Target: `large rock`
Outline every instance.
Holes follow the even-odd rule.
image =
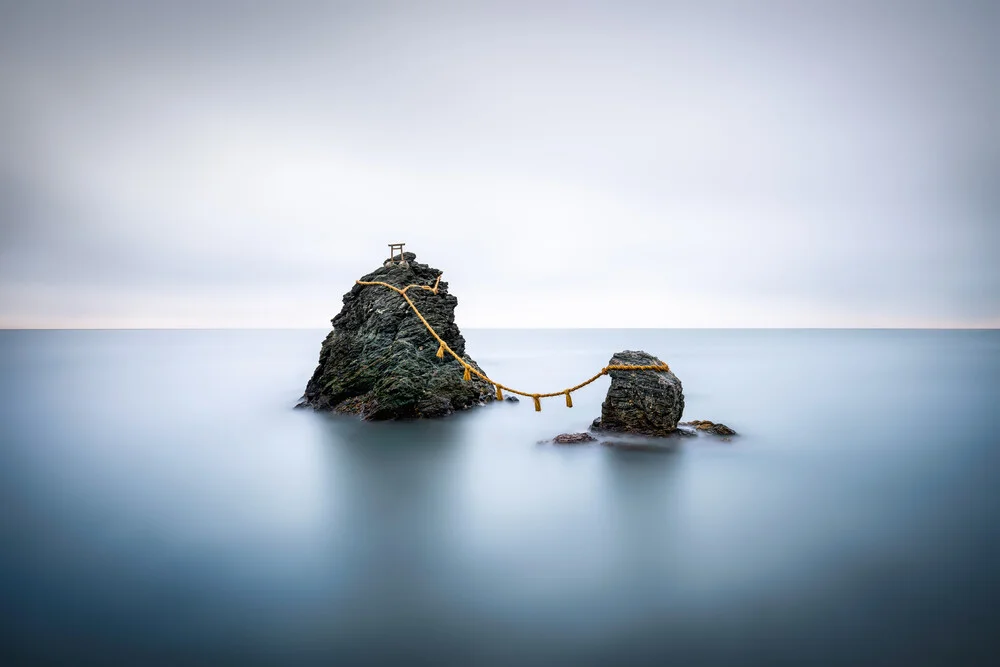
[[[357,414],[369,420],[444,416],[453,412],[494,400],[494,391],[491,385],[473,376],[471,381],[463,381],[463,367],[452,357],[436,358],[438,344],[399,293],[380,285],[364,286],[355,284],[343,298],[343,309],[332,321],[333,329],[323,342],[317,367],[307,386],[300,406]],[[414,288],[407,292],[427,320],[452,349],[475,368],[480,368],[465,352],[465,341],[455,321],[456,297],[448,293],[448,282],[441,281],[438,294]],[[441,271],[417,262],[415,253],[407,252],[364,277],[361,281],[381,281],[400,287],[415,283],[433,286]]]
[[[602,416],[593,422],[593,429],[656,436],[670,435],[675,431],[683,413],[684,401],[681,381],[670,371],[644,371],[610,370],[611,385],[602,406]],[[643,351],[621,351],[611,358],[608,365],[656,365],[664,363],[657,358]]]

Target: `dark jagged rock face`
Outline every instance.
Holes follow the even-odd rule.
[[[610,370],[611,385],[602,406],[602,416],[593,423],[594,429],[655,436],[669,435],[675,431],[683,413],[684,401],[681,381],[670,371],[640,371]],[[611,358],[608,365],[654,365],[663,363],[657,358],[643,351],[621,351]]]
[[[463,367],[451,356],[436,358],[437,343],[400,294],[383,286],[355,285],[343,298],[344,307],[332,321],[333,329],[322,344],[318,366],[307,386],[301,405],[317,409],[357,414],[369,420],[444,416],[495,399],[492,386],[473,376],[471,381],[463,381]],[[455,321],[456,298],[448,293],[448,282],[441,281],[437,295],[424,290],[411,289],[407,293],[427,320],[452,349],[475,368],[480,368],[465,352],[465,341]],[[404,262],[386,265],[363,277],[361,281],[381,281],[400,287],[415,283],[433,286],[441,271],[415,262],[416,254],[408,252],[395,258]]]

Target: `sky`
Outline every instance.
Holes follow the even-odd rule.
[[[0,328],[327,327],[355,279],[381,265],[393,241],[444,272],[465,327],[1000,327],[1000,3],[988,1],[560,2],[336,2],[0,0]]]

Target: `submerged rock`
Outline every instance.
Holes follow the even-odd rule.
[[[610,370],[611,384],[602,407],[602,416],[594,421],[592,429],[656,436],[670,435],[674,433],[683,413],[684,401],[681,381],[670,371],[644,371]],[[643,351],[621,351],[611,358],[608,365],[657,365],[662,363],[659,359]]]
[[[463,367],[452,357],[436,358],[438,344],[399,293],[380,285],[364,286],[356,284],[343,298],[343,308],[332,321],[333,329],[322,343],[318,366],[308,383],[300,405],[320,410],[357,414],[368,420],[446,416],[452,412],[496,400],[492,386],[473,375],[471,381],[463,381]],[[411,289],[407,293],[427,320],[454,351],[475,368],[480,368],[465,352],[465,341],[455,321],[456,297],[448,293],[448,282],[441,281],[437,295],[425,290]],[[398,287],[414,284],[433,286],[441,271],[415,261],[416,254],[407,252],[360,279],[364,281],[382,281]]]
[[[554,437],[551,442],[554,444],[583,444],[596,441],[596,438],[587,433],[564,433]]]
[[[697,430],[703,432],[707,432],[715,435],[722,436],[727,438],[733,436],[738,435],[736,431],[724,424],[720,423],[716,423],[706,420],[693,420],[691,421],[682,423],[683,426],[692,426]]]

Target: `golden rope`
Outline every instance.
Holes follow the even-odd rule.
[[[400,294],[439,344],[436,356],[442,359],[446,351],[464,367],[463,380],[470,381],[472,373],[497,389],[497,400],[503,400],[502,389],[510,393],[532,398],[536,412],[541,410],[540,398],[565,395],[567,407],[573,407],[571,393],[592,383],[612,370],[643,371],[670,371],[669,365],[665,363],[658,365],[628,365],[614,364],[603,367],[599,373],[576,385],[556,392],[540,393],[532,393],[520,391],[493,380],[464,360],[448,346],[422,314],[406,292],[413,287],[437,294],[441,275],[439,274],[433,287],[415,284],[400,288],[385,282],[377,281],[355,281],[361,286],[377,285],[386,287]]]

